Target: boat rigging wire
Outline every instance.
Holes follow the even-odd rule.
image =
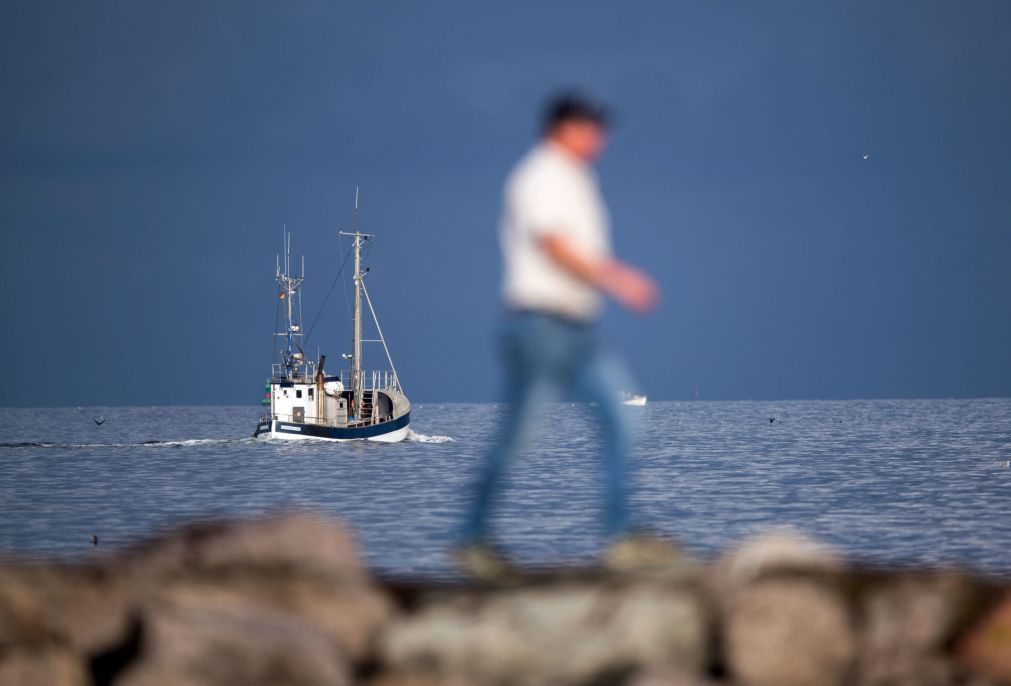
[[[338,280],[340,279],[344,269],[352,253],[349,251],[345,257],[316,315],[311,326],[302,341],[303,348],[308,342],[331,294]]]
[[[382,344],[391,370],[397,386],[399,387],[399,382],[394,364],[388,348],[377,317],[369,294],[363,283],[362,288],[377,331],[379,336],[379,340]]]

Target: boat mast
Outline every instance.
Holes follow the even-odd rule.
[[[297,336],[300,340],[302,336],[300,324],[295,324],[293,300],[304,280],[304,260],[301,276],[293,276],[290,269],[291,235],[287,232],[285,226],[284,237],[285,260],[282,272],[282,266],[278,257],[275,278],[281,289],[280,297],[286,300],[286,321],[285,332],[276,334],[286,336],[286,348],[281,352],[287,377],[291,378],[297,371],[302,356],[299,345],[294,341]],[[298,351],[294,350],[297,346]]]
[[[361,261],[361,244],[363,239],[358,230],[358,190],[356,186],[354,233],[355,266],[354,277],[355,286],[354,301],[353,344],[353,370],[356,414],[360,416],[363,399],[363,381],[361,337],[361,288],[362,284]]]
[[[354,256],[354,300],[352,354],[350,375],[351,389],[353,391],[355,414],[360,417],[363,398],[363,384],[364,380],[362,366],[362,287],[361,246],[370,236],[358,231],[358,222],[359,192],[356,186],[353,232],[349,233],[341,232],[341,235],[348,235],[352,237]]]
[[[293,338],[292,325],[292,314],[294,291],[289,284],[286,300],[287,308],[287,352],[290,360],[292,353]],[[285,279],[290,285],[290,262],[291,240],[291,235],[287,234],[285,241]]]

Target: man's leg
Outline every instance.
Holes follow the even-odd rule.
[[[604,520],[605,535],[611,539],[626,533],[629,526],[629,514],[627,504],[627,460],[631,445],[631,430],[629,412],[622,405],[619,392],[632,388],[631,377],[621,359],[605,350],[594,345],[582,368],[579,378],[580,389],[587,400],[596,402],[602,424],[604,444],[604,493],[605,497]]]
[[[514,320],[509,323],[503,342],[503,357],[506,376],[506,414],[496,442],[487,456],[478,477],[474,498],[458,543],[463,546],[481,541],[487,535],[487,519],[497,495],[505,470],[529,440],[536,425],[541,406],[553,396],[555,385],[537,358],[537,351],[540,346],[538,328],[523,320]]]

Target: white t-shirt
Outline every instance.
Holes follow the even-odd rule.
[[[510,309],[543,311],[585,321],[596,319],[602,307],[602,297],[595,287],[572,275],[549,257],[538,243],[546,235],[564,236],[574,248],[591,257],[611,256],[609,215],[599,189],[596,173],[589,165],[547,141],[533,148],[514,168],[506,182],[500,236],[504,265],[503,297]]]

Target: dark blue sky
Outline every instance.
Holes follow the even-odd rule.
[[[687,399],[697,384],[704,399],[1011,396],[1011,5],[1003,0],[820,2],[362,2],[5,2],[0,9],[0,222],[2,230],[2,405],[98,405],[257,402],[269,366],[276,294],[272,276],[283,223],[294,231],[298,252],[307,254],[306,319],[315,315],[339,264],[336,230],[350,225],[354,186],[362,185],[362,227],[379,235],[372,261],[371,290],[407,391],[416,402],[494,400],[498,375],[491,343],[498,307],[497,218],[502,177],[533,138],[540,101],[557,86],[581,85],[614,105],[621,120],[600,168],[620,253],[654,273],[664,290],[661,309],[647,320],[612,311],[604,327],[654,399]],[[347,349],[349,330],[340,291],[331,299],[312,339],[333,357]]]

